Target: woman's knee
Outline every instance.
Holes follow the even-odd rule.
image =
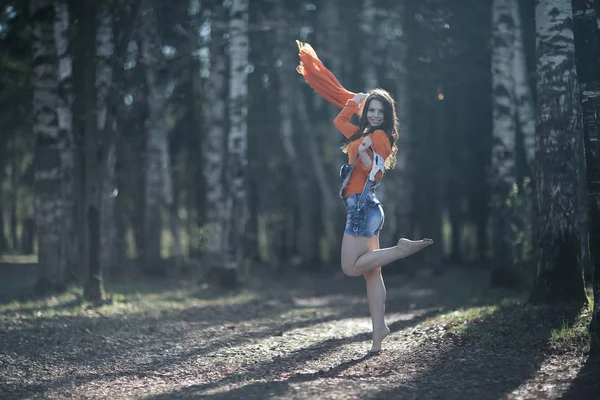
[[[361,275],[361,273],[357,272],[356,271],[354,267],[354,263],[350,264],[351,263],[342,263],[341,268],[345,275],[349,276],[350,277],[355,277]]]

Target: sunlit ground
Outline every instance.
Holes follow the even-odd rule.
[[[243,291],[224,293],[192,281],[141,281],[106,285],[109,301],[96,308],[83,301],[79,287],[57,296],[0,303],[0,374],[6,379],[0,390],[17,397],[138,398],[375,398],[560,398],[570,392],[587,359],[589,313],[522,305],[525,294],[488,289],[485,283],[485,272],[452,270],[440,276],[420,276],[411,281],[401,275],[385,275],[388,289],[387,322],[392,331],[379,355],[369,356],[371,326],[363,284],[360,279],[300,276],[280,281],[249,278]]]

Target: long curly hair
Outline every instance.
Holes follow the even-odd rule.
[[[344,145],[343,150],[346,154],[348,145],[353,141],[361,139],[375,130],[382,129],[386,134],[390,142],[392,150],[391,153],[385,161],[385,168],[389,170],[395,167],[396,163],[396,154],[398,150],[396,144],[399,134],[399,125],[396,112],[395,102],[390,93],[383,89],[377,88],[368,92],[368,96],[365,101],[359,120],[357,133],[350,137]],[[370,127],[367,118],[367,114],[370,104],[373,99],[379,100],[383,106],[384,120],[382,124],[376,127]]]

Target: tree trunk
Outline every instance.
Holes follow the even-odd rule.
[[[512,9],[512,16],[514,23],[514,42],[513,49],[514,53],[513,62],[514,89],[515,97],[517,118],[522,135],[527,165],[528,169],[532,168],[535,151],[535,112],[531,89],[528,77],[528,73],[522,23],[519,4],[518,0],[510,0],[513,4]]]
[[[179,239],[176,219],[173,215],[173,193],[168,146],[164,116],[165,98],[164,60],[162,54],[157,29],[157,21],[155,5],[151,0],[147,0],[143,18],[142,51],[145,67],[146,88],[148,93],[148,117],[146,159],[146,201],[145,218],[144,268],[145,272],[162,274],[166,273],[161,261],[161,245],[163,208],[169,217],[173,243],[179,245]],[[179,251],[179,247],[172,247],[174,251]],[[176,260],[181,254],[173,254]]]
[[[116,216],[115,212],[117,191],[116,172],[116,145],[115,140],[108,140],[105,136],[106,156],[106,163],[101,192],[101,211],[100,215],[101,233],[101,265],[102,271],[110,271],[115,267],[118,247],[117,241]],[[109,93],[113,84],[113,70],[111,60],[114,54],[114,38],[111,12],[107,3],[98,5],[98,29],[96,34],[97,60],[96,88],[97,92],[97,131],[101,134],[107,130],[113,130],[115,126],[106,126],[107,121]],[[114,133],[110,133],[109,137],[113,137]]]
[[[4,147],[0,147],[0,253],[4,252],[8,249],[8,245],[7,238],[5,232],[5,212],[3,192],[2,190],[4,177],[5,167],[4,163],[7,159],[6,155],[6,151]],[[16,190],[12,187],[13,192]]]
[[[590,328],[592,352],[600,352],[600,116],[600,44],[596,11],[578,8],[579,2],[573,2],[574,8],[574,26],[575,46],[577,57],[577,72],[580,89],[585,141],[587,176],[587,193],[590,207],[589,226],[589,252],[592,263],[593,274],[592,278],[594,298],[593,315]]]
[[[361,57],[363,76],[363,86],[365,92],[381,86],[377,78],[376,52],[377,48],[376,43],[378,39],[376,28],[378,25],[376,22],[376,0],[362,0],[362,17],[360,23],[360,28],[364,42],[364,46],[359,53]]]
[[[247,213],[247,178],[246,174],[247,160],[247,73],[249,48],[248,33],[249,0],[233,0],[229,12],[230,61],[228,98],[229,128],[227,146],[227,157],[226,174],[227,190],[225,200],[226,212],[227,216],[224,235],[226,239],[226,257],[225,268],[238,271],[243,265],[245,254],[245,238]]]
[[[30,0],[30,11],[32,24],[33,75],[32,79],[33,95],[33,131],[36,139],[35,148],[35,195],[36,221],[38,236],[38,253],[39,275],[35,291],[42,293],[63,288],[66,281],[61,249],[63,210],[63,197],[61,191],[55,189],[61,186],[61,147],[56,106],[57,102],[57,61],[53,30],[55,13],[53,0]]]
[[[17,208],[17,204],[19,200],[17,190],[13,190],[10,196],[10,215],[9,220],[10,234],[13,250],[16,251],[25,252],[26,249],[22,246],[22,241],[19,237],[17,230],[18,213]],[[12,147],[11,168],[10,184],[12,188],[17,188],[19,185],[19,166],[18,168],[19,161],[17,157],[17,138],[16,135],[13,139]],[[21,238],[26,231],[25,228],[25,218],[22,221],[23,228]],[[29,251],[27,254],[31,253],[33,251]],[[32,249],[33,245],[28,248]]]
[[[187,229],[191,237],[195,237],[196,228],[206,223],[206,207],[205,200],[207,188],[204,172],[206,161],[204,157],[198,156],[206,139],[204,125],[204,113],[198,112],[201,101],[208,100],[202,93],[206,71],[210,68],[209,61],[201,58],[201,54],[210,52],[208,39],[198,39],[203,37],[201,31],[209,26],[206,18],[207,10],[203,12],[199,0],[190,0],[188,12],[189,28],[192,34],[188,36],[189,52],[189,82],[186,95],[188,104],[187,115],[189,127],[198,134],[193,140],[194,146],[187,154],[189,158],[187,162],[194,166],[192,179],[195,184],[195,190],[191,191],[188,197],[188,208],[196,211],[196,218],[188,218]],[[190,250],[198,251],[197,243],[190,243]]]
[[[507,271],[512,265],[514,260],[510,235],[510,218],[506,203],[509,193],[516,182],[515,175],[516,104],[515,97],[515,79],[514,74],[515,56],[513,49],[515,42],[515,32],[514,9],[516,5],[513,0],[494,0],[492,11],[493,40],[492,57],[493,121],[493,137],[491,177],[493,192],[492,196],[494,256],[496,271],[500,270]]]
[[[391,200],[386,207],[386,211],[392,218],[387,219],[390,234],[387,239],[381,241],[382,247],[393,246],[399,237],[411,237],[412,187],[409,170],[411,151],[411,134],[410,121],[409,81],[407,71],[407,45],[406,26],[407,10],[405,0],[396,2],[393,16],[396,35],[392,39],[388,45],[388,59],[393,60],[392,67],[385,68],[389,75],[388,79],[396,83],[395,92],[397,115],[399,123],[399,137],[397,141],[398,151],[396,155],[397,162],[394,170],[388,171],[388,175],[383,183],[387,188],[387,192]]]
[[[227,15],[225,9],[221,6],[216,6],[211,15],[211,29],[209,102],[211,106],[209,126],[206,143],[203,152],[203,156],[206,161],[206,182],[207,186],[206,199],[206,212],[207,218],[205,250],[203,256],[207,269],[222,272],[225,260],[226,240],[224,236],[225,228],[225,221],[227,217],[225,205],[225,171],[227,127],[227,110],[225,100],[227,93],[227,66],[224,51],[224,39],[226,32]]]
[[[581,195],[583,172],[585,168],[584,145],[575,60],[571,4],[566,0],[540,0],[536,5],[537,40],[538,106],[536,130],[535,179],[537,188],[536,199],[536,222],[537,276],[530,298],[531,303],[545,303],[566,301],[581,305],[586,301],[582,275],[581,232],[582,228],[580,217],[585,205]]]
[[[82,101],[84,105],[83,117],[84,129],[85,175],[84,179],[85,197],[86,244],[85,250],[86,258],[87,274],[84,286],[84,297],[90,302],[100,302],[103,298],[103,278],[100,254],[101,250],[101,228],[100,224],[101,202],[103,175],[102,149],[97,125],[97,121],[96,60],[97,10],[94,0],[84,0],[81,5],[81,33],[79,55],[83,71],[83,82]]]
[[[77,263],[78,236],[75,229],[76,208],[75,197],[76,193],[75,166],[75,146],[73,133],[72,112],[73,91],[72,84],[72,64],[69,52],[69,30],[70,22],[68,0],[56,0],[55,5],[55,15],[54,28],[55,42],[58,58],[58,73],[57,77],[58,87],[58,98],[57,109],[59,132],[59,136],[61,143],[61,159],[63,207],[63,221],[61,247],[61,258],[64,263],[64,267],[68,274],[70,279],[75,279],[79,274],[77,270]]]
[[[295,72],[294,47],[289,45],[294,43],[293,37],[287,29],[276,29],[278,52],[279,56],[278,71],[280,133],[282,142],[297,190],[295,197],[295,208],[303,211],[299,222],[299,228],[296,241],[297,245],[294,256],[298,256],[299,263],[316,269],[319,265],[319,248],[315,244],[315,239],[318,229],[313,218],[309,218],[315,213],[310,212],[313,201],[310,190],[310,183],[302,167],[296,147],[294,137],[294,102],[298,101],[298,83],[299,75]],[[286,12],[285,4],[277,3],[277,20],[286,22],[290,17]]]
[[[323,5],[323,10],[320,15],[321,21],[320,25],[323,29],[323,45],[319,54],[323,56],[323,61],[343,85],[344,81],[344,62],[343,58],[346,41],[346,34],[341,25],[341,7],[340,0],[328,0]],[[332,122],[341,110],[324,101],[328,123],[323,131],[309,132],[312,137],[316,134],[326,134],[318,142],[322,146],[317,146],[312,141],[306,144],[315,145],[316,157],[320,158],[325,167],[322,176],[317,175],[321,185],[325,184],[331,188],[340,184],[338,173],[341,164],[347,162],[347,155],[339,150],[345,139],[335,127]],[[321,190],[323,210],[325,216],[322,220],[324,235],[323,239],[325,252],[323,256],[326,262],[339,264],[342,233],[338,227],[343,226],[344,216],[343,203],[339,200],[335,190],[330,189],[326,191]]]

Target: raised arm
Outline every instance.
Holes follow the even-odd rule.
[[[334,124],[339,131],[345,136],[349,138],[355,134],[358,130],[359,103],[366,98],[366,95],[362,93],[358,93],[354,98],[347,101],[344,107],[335,119]]]

